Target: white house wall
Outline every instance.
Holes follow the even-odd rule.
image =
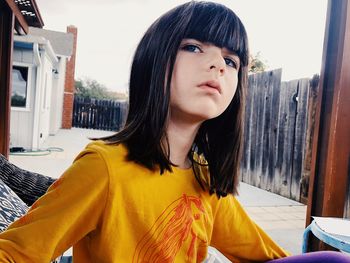
[[[11,107],[11,124],[10,128],[11,138],[11,146],[16,148],[16,146],[34,150],[42,148],[43,144],[50,134],[55,134],[61,126],[62,118],[64,87],[67,55],[56,55],[49,40],[40,36],[30,35],[22,36],[14,35],[15,42],[13,54],[13,65],[28,67],[28,79],[27,88],[29,92],[27,95],[27,103],[26,107]],[[57,69],[59,74],[54,74],[52,69]]]
[[[50,123],[50,132],[49,130],[50,135],[55,135],[61,127],[62,120],[63,104],[64,87],[65,81],[66,59],[67,61],[66,57],[62,57],[58,59],[60,60],[56,66],[58,73],[57,75],[53,74],[53,87],[51,95],[51,100]]]
[[[41,81],[42,86],[40,100],[40,109],[39,130],[39,134],[38,143],[37,147],[40,148],[49,135],[50,121],[51,94],[52,90],[52,72],[53,68],[52,63],[45,51],[42,56],[42,75],[41,73],[42,83]]]
[[[52,82],[52,71],[53,67],[50,59],[45,51],[41,51],[41,65],[39,68],[41,81],[36,80],[38,67],[34,64],[34,54],[32,50],[20,49],[15,49],[13,55],[13,65],[18,66],[26,66],[29,68],[28,73],[28,86],[27,88],[29,92],[28,97],[28,107],[24,109],[24,108],[11,107],[10,134],[10,143],[11,147],[22,147],[26,149],[40,149],[49,135]],[[37,118],[38,120],[34,123],[34,109],[37,104],[39,105],[39,109]],[[37,92],[37,88],[39,88],[39,92]],[[35,132],[37,136],[33,136]]]
[[[13,62],[26,63],[32,65],[34,64],[34,58],[33,53],[31,50],[25,49],[15,49],[13,52]]]
[[[33,130],[33,109],[35,101],[35,88],[36,78],[35,80],[36,72],[36,67],[33,66],[33,53],[29,50],[24,49],[22,50],[15,49],[13,53],[13,64],[16,66],[23,66],[28,67],[28,82],[27,86],[28,94],[27,100],[28,105],[25,109],[23,108],[11,107],[10,130],[10,147],[23,147],[30,150],[32,144]]]

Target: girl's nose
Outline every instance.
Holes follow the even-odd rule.
[[[217,65],[211,65],[208,71],[217,70],[220,74],[220,75],[224,74],[225,70],[225,67],[215,66]]]
[[[208,71],[217,71],[220,75],[224,74],[226,69],[226,65],[225,61],[221,55],[216,54],[214,55],[213,55],[210,61]]]

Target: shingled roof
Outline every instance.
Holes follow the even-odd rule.
[[[57,55],[66,56],[71,56],[71,55],[73,51],[73,45],[74,37],[72,33],[68,33],[49,30],[32,27],[29,27],[29,34],[35,36],[40,36],[45,38],[45,39],[49,40],[54,51]]]

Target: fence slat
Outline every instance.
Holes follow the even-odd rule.
[[[297,113],[295,123],[295,132],[293,160],[292,180],[291,191],[291,198],[295,200],[300,200],[300,184],[302,176],[303,162],[305,155],[306,134],[307,130],[306,128],[307,124],[307,113],[309,83],[309,79],[301,79],[298,83],[298,93],[296,98],[297,102]]]

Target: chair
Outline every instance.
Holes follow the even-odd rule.
[[[316,237],[320,240],[329,245],[333,247],[342,251],[350,253],[350,220],[341,218],[323,217],[314,217],[314,219],[310,225],[304,230],[303,238],[302,253],[307,253],[308,246],[307,248],[310,231]],[[336,230],[335,227],[339,227]]]
[[[48,188],[56,179],[53,178],[36,173],[27,171],[20,168],[16,166],[7,160],[4,156],[0,154],[0,179],[9,187],[29,206],[30,206],[41,196],[46,192]]]
[[[232,262],[227,258],[220,252],[216,249],[216,248],[208,246],[208,253],[207,258],[202,262],[205,263],[227,263]]]
[[[6,201],[7,207],[8,209],[10,203],[12,211],[1,211],[4,207],[0,207],[0,216],[2,212],[8,215],[14,212],[16,216],[20,216],[24,214],[28,208],[30,206],[40,197],[46,192],[49,187],[56,179],[46,176],[21,169],[8,161],[4,156],[0,154],[0,190],[5,191],[6,198],[13,198]],[[63,263],[72,263],[72,256],[62,256],[52,262]],[[3,226],[6,222],[6,226],[14,220],[12,216],[7,216],[8,218],[1,216],[2,222],[0,222],[0,226]],[[12,193],[7,188],[11,189],[17,197],[12,195]],[[8,219],[5,223],[4,219]]]

